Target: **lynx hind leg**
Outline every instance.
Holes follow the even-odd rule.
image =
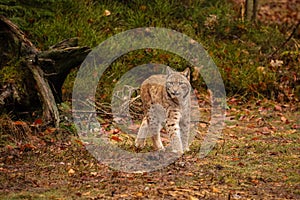
[[[161,140],[160,132],[162,128],[162,124],[165,122],[166,114],[165,110],[162,106],[158,104],[154,104],[153,106],[152,104],[148,112],[148,116],[149,130],[150,134],[152,134],[152,138],[153,144],[155,149],[160,150],[164,150],[164,147]]]
[[[135,141],[135,145],[137,148],[141,148],[145,146],[145,141],[148,136],[148,126],[147,117],[144,117],[143,119],[137,135],[137,137]]]

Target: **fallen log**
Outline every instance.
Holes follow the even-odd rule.
[[[62,102],[62,96],[61,89],[66,78],[72,69],[78,67],[82,62],[90,51],[91,51],[89,47],[78,47],[78,38],[73,38],[65,40],[57,44],[52,46],[47,51],[42,51],[36,48],[31,41],[27,38],[25,33],[21,30],[13,23],[8,19],[3,16],[0,16],[0,52],[1,56],[0,61],[0,70],[10,67],[10,62],[14,59],[14,63],[18,63],[19,77],[22,73],[21,80],[14,80],[14,77],[11,78],[7,77],[0,80],[0,112],[15,112],[27,110],[30,110],[30,112],[41,111],[43,122],[48,124],[52,123],[56,128],[59,124],[59,115],[57,107],[57,103]],[[2,78],[8,75],[2,74]],[[1,77],[1,70],[0,72],[0,79]],[[16,84],[20,82],[23,84]]]

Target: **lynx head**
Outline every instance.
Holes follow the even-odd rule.
[[[189,83],[190,77],[190,70],[191,69],[187,68],[182,72],[177,72],[173,71],[170,67],[167,67],[167,68],[166,89],[169,96],[173,99],[182,100],[186,98],[189,94],[191,89],[190,81]]]

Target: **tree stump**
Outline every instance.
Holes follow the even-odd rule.
[[[32,112],[41,110],[43,122],[48,124],[52,124],[57,127],[59,124],[59,115],[57,107],[57,103],[62,102],[62,96],[61,89],[66,78],[72,69],[79,66],[91,50],[89,47],[78,47],[78,38],[73,38],[65,40],[51,47],[45,51],[41,51],[37,49],[21,30],[9,20],[3,16],[0,16],[0,67],[0,112],[17,112],[29,110]],[[13,72],[14,76],[10,77],[5,73],[14,67],[18,64],[17,72]]]

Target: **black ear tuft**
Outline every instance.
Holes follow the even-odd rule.
[[[190,70],[191,69],[187,68],[182,72],[180,73],[183,75],[190,81]]]

